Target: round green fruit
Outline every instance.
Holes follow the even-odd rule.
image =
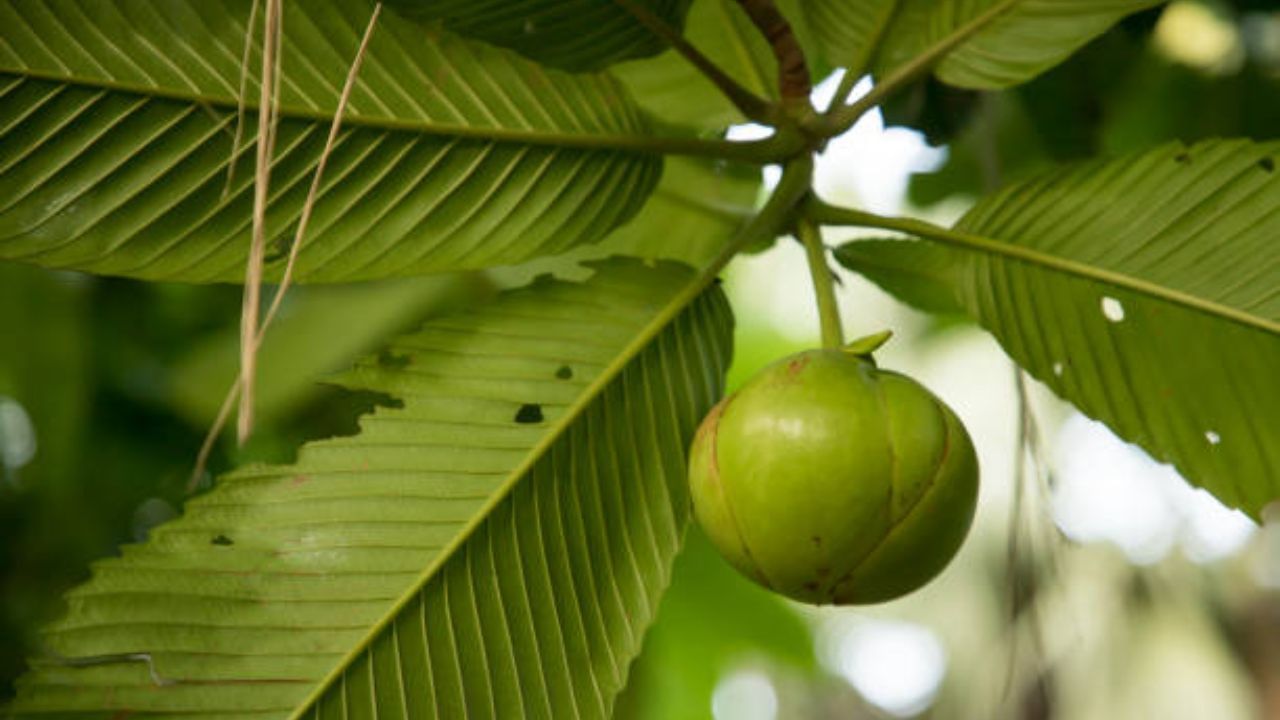
[[[731,564],[759,584],[792,598],[811,603],[860,604],[888,601],[919,588],[938,574],[958,551],[971,523],[977,498],[978,466],[971,440],[955,413],[920,384],[900,374],[878,369],[869,357],[838,350],[812,350],[786,358],[762,371],[714,408],[699,427],[690,455],[690,484],[695,513],[707,535]]]

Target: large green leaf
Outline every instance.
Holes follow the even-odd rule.
[[[780,0],[779,6],[789,17],[808,53],[831,67],[865,66],[901,0],[862,0],[855,2],[844,0]]]
[[[673,259],[699,267],[709,262],[745,227],[756,211],[763,178],[758,167],[723,162],[669,158],[662,178],[650,201],[635,218],[598,245],[587,249],[601,248],[616,253],[651,259]]]
[[[884,223],[950,244],[955,267],[934,277],[951,278],[956,297],[1025,369],[1062,396],[1161,460],[1173,463],[1188,480],[1207,489],[1225,503],[1258,516],[1265,504],[1280,497],[1280,254],[1280,175],[1275,171],[1280,144],[1212,140],[1190,147],[1174,145],[1127,158],[1080,165],[1012,186],[978,203],[951,231],[904,223]]]
[[[111,711],[211,716],[606,717],[663,591],[690,512],[684,477],[684,448],[701,416],[719,396],[729,353],[731,319],[723,295],[713,287],[686,306],[695,275],[682,265],[611,261],[584,284],[545,279],[468,313],[433,321],[346,376],[346,385],[392,394],[404,404],[364,418],[361,435],[309,444],[292,467],[249,467],[223,478],[212,492],[191,502],[182,518],[154,530],[148,541],[96,566],[91,580],[70,594],[68,615],[44,631],[48,652],[20,682],[16,713]]]
[[[671,589],[664,595],[661,609],[618,706],[616,716],[628,720],[677,720],[683,718],[705,718],[712,704],[716,685],[730,672],[745,664],[780,660],[793,670],[818,674],[812,630],[804,618],[780,596],[751,583],[729,566],[695,525],[674,568]]]
[[[493,269],[487,274],[505,287],[522,284],[539,275],[548,273],[571,280],[582,277],[585,263],[615,255],[623,255],[650,260],[675,260],[697,267],[704,267],[743,231],[756,209],[762,180],[759,168],[718,161],[674,157],[667,160],[662,180],[650,200],[638,215],[599,244],[580,247],[560,255],[542,258],[516,266]],[[772,242],[774,238],[769,237],[761,242]]]
[[[980,89],[995,89],[1022,83],[1058,63],[1128,14],[1160,4],[1163,0],[898,0],[899,6],[890,25],[884,31],[882,48],[876,64],[877,74],[884,75],[917,56],[946,43],[950,47],[934,71],[941,80],[954,85]],[[819,5],[832,4],[837,0],[819,0]]]
[[[245,28],[252,0],[128,0],[105,3],[90,0],[0,1],[4,38],[0,46],[0,258],[145,278],[203,281],[237,280],[242,274],[250,232],[256,118],[251,104],[232,182],[223,196],[234,135]],[[662,164],[655,154],[606,147],[646,147],[647,125],[621,85],[607,75],[572,75],[544,68],[513,53],[436,30],[424,36],[420,24],[384,12],[373,35],[299,260],[299,277],[305,281],[350,280],[510,263],[599,240],[637,211],[657,181]],[[373,6],[368,0],[285,2],[281,112],[267,219],[269,276],[281,270],[347,71]],[[257,99],[257,48],[250,58],[246,97]]]
[[[744,117],[719,90],[674,49],[656,57],[619,64],[612,70],[634,94],[639,104],[655,116],[666,121],[703,129],[722,129],[731,124],[746,122]],[[688,16],[686,36],[689,41],[743,87],[761,97],[773,98],[777,96],[777,65],[768,44],[735,0],[695,0]]]
[[[868,239],[848,243],[836,249],[835,254],[841,264],[866,278],[907,304],[924,312],[940,315],[963,314],[963,309],[955,298],[954,289],[955,258],[947,250],[919,242],[883,239]]]
[[[438,19],[450,30],[510,48],[547,65],[573,70],[595,70],[625,59],[654,55],[666,49],[666,43],[642,24],[620,3],[610,0],[387,0],[387,4],[413,17]],[[677,29],[681,26],[691,0],[638,0],[636,4],[644,7],[656,17]]]

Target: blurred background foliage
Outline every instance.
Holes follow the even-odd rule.
[[[804,608],[775,598],[737,576],[694,530],[618,711],[627,720],[815,718],[1280,718],[1280,529],[1275,518],[1260,529],[1229,513],[1035,387],[1020,395],[1011,365],[989,337],[953,318],[925,316],[904,308],[856,277],[845,274],[842,297],[849,336],[893,326],[897,334],[881,362],[915,374],[957,409],[978,442],[985,482],[977,524],[961,556],[937,582],[899,603],[864,609]],[[0,699],[9,695],[36,626],[58,613],[61,593],[87,576],[89,564],[178,512],[198,448],[235,371],[240,288],[150,284],[0,264]],[[860,147],[833,150],[823,193],[942,219],[955,217],[977,194],[1059,162],[1214,136],[1280,137],[1280,11],[1273,0],[1180,1],[1130,18],[1063,65],[1024,87],[998,94],[962,92],[924,81],[893,102]],[[263,350],[259,430],[245,449],[223,440],[214,451],[208,476],[248,460],[286,461],[305,439],[355,432],[357,415],[390,398],[341,392],[312,382],[433,314],[480,300],[495,289],[486,276],[466,275],[293,291]],[[736,265],[727,281],[739,320],[731,388],[768,362],[813,343],[816,321],[800,253],[785,240],[772,250]],[[891,179],[864,143],[901,144],[895,125],[913,129],[919,148],[946,147],[929,172],[911,175],[898,197],[874,195]],[[838,163],[858,164],[867,180],[850,184]]]

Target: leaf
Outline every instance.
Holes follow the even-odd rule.
[[[5,41],[0,44],[0,258],[134,277],[202,282],[239,280],[250,240],[255,120],[251,106],[232,181],[223,195],[233,145],[241,59],[250,0],[98,1],[0,2]],[[385,12],[376,27],[298,262],[303,281],[345,281],[513,263],[599,240],[638,211],[658,180],[662,161],[648,151],[649,127],[620,84],[606,75],[573,75],[546,69],[506,51],[437,31],[424,37],[420,25]],[[285,4],[281,112],[267,219],[269,276],[278,278],[351,60],[373,6],[367,1],[313,0]],[[258,95],[251,69],[246,98]],[[259,68],[256,49],[247,67]]]
[[[836,249],[835,256],[843,266],[858,273],[909,305],[924,312],[943,315],[964,313],[953,292],[954,280],[951,276],[955,271],[955,259],[949,251],[921,242],[873,239],[850,242]]]
[[[819,59],[827,66],[846,68],[865,65],[869,54],[890,22],[900,0],[860,0],[856,2],[845,0],[780,0],[779,6],[791,21],[808,54]]]
[[[712,703],[716,684],[737,665],[774,661],[805,674],[820,675],[814,651],[813,632],[803,616],[791,608],[783,598],[743,578],[718,554],[695,524],[675,565],[671,587],[664,597],[658,617],[646,639],[644,651],[637,660],[625,693],[620,697],[616,715],[631,720],[703,717]]]
[[[899,0],[900,7],[884,34],[884,42],[876,63],[876,74],[881,77],[944,42],[958,42],[936,67],[934,73],[948,84],[977,89],[998,89],[1022,83],[1060,62],[1126,15],[1161,4],[1164,0]]]
[[[630,90],[644,109],[664,121],[704,129],[721,130],[730,125],[745,122],[743,116],[719,91],[715,86],[673,49],[657,57],[619,64],[611,70]],[[777,98],[777,66],[768,44],[735,0],[696,0],[689,12],[686,30],[687,39],[738,83],[760,97]]]
[[[15,712],[151,712],[206,715],[464,717],[606,717],[668,578],[690,512],[684,476],[684,449],[703,413],[719,396],[730,349],[731,319],[723,295],[713,287],[686,306],[695,276],[682,266],[611,260],[583,285],[545,279],[464,314],[436,320],[393,344],[389,354],[360,363],[344,384],[395,395],[404,405],[365,418],[361,435],[308,444],[293,467],[248,467],[223,478],[212,492],[189,503],[184,517],[154,530],[148,542],[98,564],[91,580],[69,594],[69,613],[43,634],[49,651],[20,682]]]
[[[286,309],[266,335],[257,359],[258,386],[255,392],[255,415],[262,424],[298,410],[325,390],[315,379],[346,367],[387,340],[431,316],[482,300],[493,289],[474,273],[345,285],[308,287],[291,290]],[[207,427],[215,418],[239,372],[239,328],[228,327],[193,345],[175,364],[170,395],[175,409],[196,427]]]
[[[933,172],[913,174],[909,181],[909,198],[912,203],[925,207],[956,198],[967,202],[1004,182],[1024,180],[1055,166],[1050,151],[1054,146],[1045,136],[1049,129],[1033,119],[1023,98],[1012,92],[987,94],[978,100],[968,121],[955,137],[949,141],[946,162]],[[1065,118],[1072,123],[1076,118]]]
[[[438,19],[451,31],[509,48],[546,65],[572,70],[596,70],[626,59],[655,55],[667,48],[666,43],[641,24],[619,3],[609,0],[388,0],[387,4],[412,17]],[[672,27],[680,28],[691,0],[640,0],[640,4]]]
[[[759,167],[716,161],[709,161],[684,158],[669,158],[662,179],[651,200],[634,219],[617,230],[597,247],[616,253],[651,259],[671,259],[701,268],[717,255],[732,238],[736,237],[754,215],[763,182]]]
[[[975,197],[1009,182],[1024,180],[1053,167],[1054,161],[1071,162],[1143,150],[1179,138],[1187,140],[1230,135],[1266,137],[1259,124],[1252,133],[1222,122],[1217,133],[1130,134],[1129,143],[1102,148],[1118,109],[1127,107],[1159,82],[1148,84],[1140,69],[1153,64],[1148,34],[1134,31],[1124,22],[1080,50],[1067,61],[1007,93],[977,93],[949,87],[934,79],[914,85],[912,91],[926,87],[924,111],[906,122],[927,132],[940,126],[949,130],[944,141],[949,144],[947,160],[936,172],[911,176],[909,198],[919,206],[931,205],[956,194]],[[1143,123],[1162,123],[1170,113],[1153,105],[1144,107]],[[964,93],[977,99],[959,113],[948,97]],[[887,122],[891,106],[900,99],[900,94],[885,108]],[[1234,107],[1238,103],[1224,96],[1225,104]],[[1253,88],[1262,98],[1267,94],[1262,88]],[[1181,118],[1197,113],[1173,112]]]
[[[625,255],[650,260],[675,260],[697,267],[704,267],[743,229],[754,214],[762,182],[759,167],[695,158],[672,157],[667,160],[662,180],[650,200],[638,215],[599,244],[580,247],[561,255],[542,258],[517,266],[492,269],[489,273],[502,286],[521,285],[541,274],[549,273],[563,278],[580,279],[586,270],[582,263],[615,255]]]
[[[1022,367],[1089,415],[1106,423],[1120,436],[1143,447],[1158,460],[1173,463],[1186,479],[1257,518],[1263,507],[1280,496],[1280,258],[1280,178],[1275,171],[1280,144],[1214,140],[1188,147],[1177,144],[1121,159],[1079,165],[1012,186],[977,203],[955,229],[920,232],[949,244],[957,259],[953,283],[958,299]]]

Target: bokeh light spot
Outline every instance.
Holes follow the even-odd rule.
[[[712,702],[712,712],[715,720],[775,720],[778,715],[778,697],[772,682],[766,674],[757,670],[742,670],[730,674],[720,680],[713,693]]]

